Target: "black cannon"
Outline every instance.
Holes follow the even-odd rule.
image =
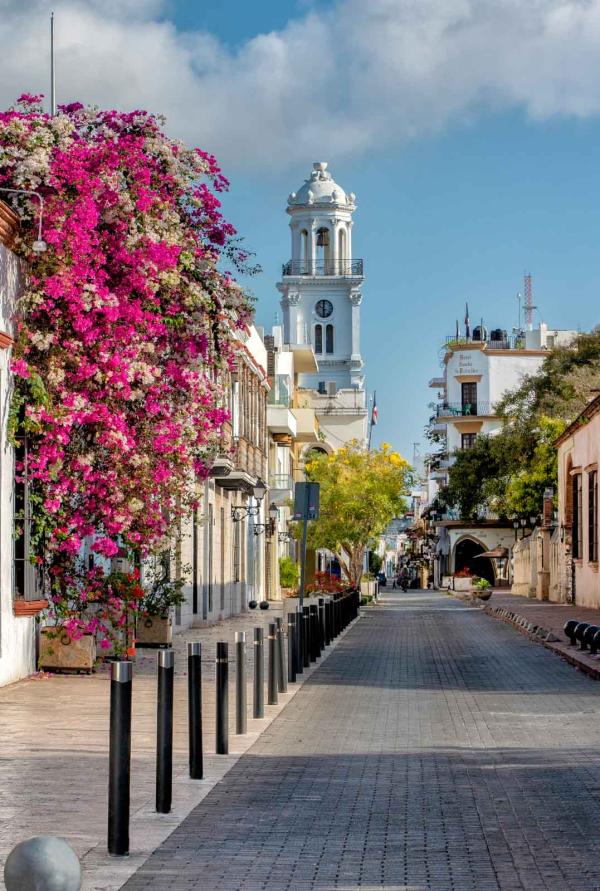
[[[564,626],[564,631],[565,635],[569,638],[570,645],[576,645],[575,631],[578,625],[580,624],[578,620],[573,619],[567,621]]]
[[[586,644],[584,640],[584,636],[585,632],[590,625],[590,623],[580,622],[577,626],[575,630],[575,639],[580,642],[581,649],[584,650],[586,649]]]
[[[592,654],[597,654],[600,647],[600,628],[594,636],[590,645],[590,650]]]

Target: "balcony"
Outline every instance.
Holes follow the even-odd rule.
[[[295,415],[286,405],[280,404],[267,404],[267,426],[270,432],[277,434],[284,434],[292,437],[296,437],[297,429],[297,423]]]
[[[282,276],[346,276],[363,277],[364,263],[363,259],[315,259],[313,260],[291,260],[282,265]]]
[[[445,377],[441,376],[437,376],[430,379],[427,385],[431,388],[439,389],[444,390],[446,385]]]
[[[293,495],[294,489],[294,482],[293,478],[290,474],[274,473],[269,475],[269,492],[268,494],[269,502],[273,502],[277,505],[285,504]]]
[[[211,473],[217,485],[225,489],[242,491],[251,494],[257,478],[265,476],[265,456],[261,449],[242,437],[236,438],[231,437],[229,451],[223,450],[216,460]]]
[[[436,417],[441,418],[474,417],[472,416],[493,416],[494,414],[491,403],[479,401],[475,403],[444,403],[436,406]]]
[[[302,442],[312,442],[318,440],[319,429],[319,425],[314,408],[309,407],[293,407],[293,413],[296,419],[297,428],[296,437],[297,441]]]

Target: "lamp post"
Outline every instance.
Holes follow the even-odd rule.
[[[279,512],[277,507],[273,501],[269,508],[269,520],[265,523],[255,523],[253,530],[255,535],[259,535],[265,533],[270,537],[274,535]]]
[[[519,522],[518,519],[514,519],[512,524],[513,526],[515,538],[515,542],[517,541],[518,535]]]
[[[523,516],[520,520],[520,524],[522,528],[522,534],[521,539],[524,539],[525,535],[525,528],[527,524],[527,519]]]
[[[0,192],[18,194],[25,194],[34,196],[38,199],[40,206],[40,211],[38,223],[38,236],[32,245],[32,250],[37,253],[44,253],[47,249],[47,245],[42,236],[42,227],[44,203],[43,196],[38,192],[34,190],[19,189],[4,187],[0,187]]]

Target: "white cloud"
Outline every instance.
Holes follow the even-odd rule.
[[[521,107],[535,120],[558,115],[590,116],[600,113],[600,0],[343,0],[327,11],[308,12],[277,32],[258,35],[233,51],[207,33],[178,31],[165,17],[169,5],[159,0],[57,0],[58,90],[60,101],[82,100],[122,108],[145,107],[167,115],[170,132],[215,152],[227,168],[281,167],[314,157],[361,155],[405,142],[484,108]],[[48,1],[0,0],[0,103],[6,105],[21,91],[44,91],[47,83]]]

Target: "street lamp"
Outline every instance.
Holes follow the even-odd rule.
[[[520,519],[520,523],[522,528],[522,534],[521,538],[523,539],[525,536],[525,528],[527,524],[527,520],[524,516]]]
[[[518,533],[519,523],[518,519],[514,519],[512,524],[514,529],[515,541],[516,542],[518,537]]]
[[[232,506],[232,518],[234,522],[238,522],[250,516],[257,516],[260,511],[260,503],[266,494],[267,486],[261,478],[257,478],[256,482],[252,489],[254,499],[259,503],[253,506]]]
[[[26,194],[35,196],[39,200],[40,206],[40,211],[38,223],[38,236],[32,245],[32,250],[37,253],[44,253],[47,249],[47,244],[42,237],[42,225],[44,204],[44,200],[41,194],[37,191],[24,189],[16,189],[4,187],[0,187],[0,192],[19,194]]]

